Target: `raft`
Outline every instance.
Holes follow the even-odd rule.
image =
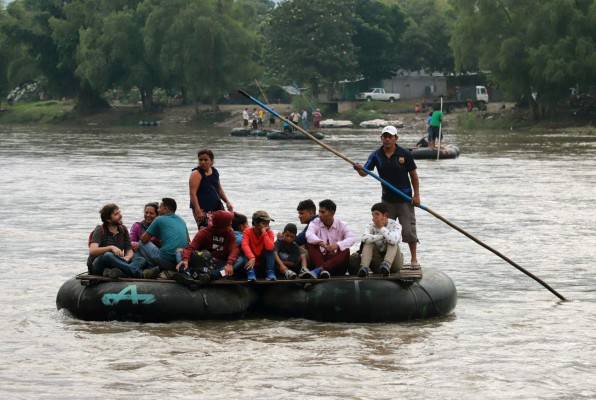
[[[401,279],[376,277],[361,279],[350,277],[316,281],[309,290],[290,285],[268,287],[261,295],[262,308],[265,313],[286,317],[295,317],[328,322],[346,322],[359,323],[404,321],[449,315],[455,307],[457,300],[457,292],[454,284],[447,275],[435,269],[424,269],[422,279],[404,284]]]
[[[136,279],[124,279],[114,280],[82,274],[65,282],[59,290],[56,300],[57,310],[66,309],[78,319],[97,321],[116,320],[146,322],[164,322],[176,320],[227,319],[241,319],[257,300],[257,295],[253,288],[245,285],[226,286],[206,285],[195,290],[191,290],[173,281]]]
[[[56,300],[57,310],[66,309],[76,318],[95,321],[115,320],[149,322],[166,322],[175,320],[236,319],[256,315],[263,317],[305,318],[313,320],[333,322],[392,322],[444,316],[452,312],[457,302],[457,290],[449,277],[436,269],[426,268],[422,270],[403,270],[388,277],[372,276],[364,279],[353,276],[336,277],[326,280],[312,280],[306,279],[247,282],[243,280],[219,280],[206,285],[190,288],[170,280],[121,279],[117,280],[85,274],[81,274],[65,282],[59,290]]]
[[[266,134],[267,139],[272,140],[309,140],[309,138],[304,134],[298,131],[291,132],[283,131],[272,131]],[[310,132],[311,135],[317,139],[320,140],[324,139],[324,134],[319,132]]]
[[[239,137],[265,137],[268,133],[273,131],[267,130],[256,130],[241,128],[235,128],[231,131],[230,135],[232,136]]]
[[[437,150],[423,147],[417,147],[408,149],[412,155],[413,159],[437,159]],[[455,145],[446,145],[440,149],[439,159],[452,159],[457,158],[460,154],[460,149]]]

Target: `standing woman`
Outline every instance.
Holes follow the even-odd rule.
[[[142,221],[136,222],[133,224],[130,230],[130,237],[132,246],[134,251],[137,252],[139,251],[139,242],[142,235],[156,218],[158,214],[158,203],[154,202],[150,202],[144,206],[144,218]],[[151,241],[158,247],[160,247],[160,241],[157,237],[152,237]]]
[[[199,229],[208,225],[211,214],[215,211],[224,209],[222,202],[225,203],[227,210],[233,212],[233,206],[229,201],[219,180],[219,172],[213,167],[214,155],[212,151],[207,149],[203,149],[198,152],[198,159],[199,165],[192,170],[189,180],[190,204],[196,222]]]

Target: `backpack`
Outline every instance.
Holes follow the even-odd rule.
[[[92,237],[96,228],[94,229],[89,233],[88,240],[88,247],[90,247],[92,239]],[[101,226],[102,232],[103,234],[104,230],[103,225],[98,225]]]

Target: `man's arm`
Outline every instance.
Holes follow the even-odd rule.
[[[145,244],[149,242],[152,236],[151,234],[146,231],[145,231],[142,236],[141,235],[140,241]]]

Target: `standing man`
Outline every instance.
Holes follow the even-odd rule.
[[[301,120],[302,128],[306,130],[308,126],[308,114],[306,110],[304,109],[303,108],[301,116]]]
[[[432,137],[429,143],[429,148],[433,149],[436,148],[435,141],[439,138],[441,123],[445,115],[440,111],[440,106],[435,105],[434,110],[431,116],[430,127],[432,131]]]
[[[119,207],[115,204],[111,203],[102,207],[100,211],[100,217],[103,223],[97,226],[91,235],[89,243],[89,256],[87,262],[88,269],[91,274],[103,276],[113,279],[117,279],[123,276],[138,278],[143,278],[143,273],[142,268],[146,265],[146,260],[133,251],[128,229],[122,224],[122,215]]]
[[[331,200],[327,199],[319,202],[319,218],[311,221],[306,232],[307,248],[310,259],[315,268],[311,271],[301,275],[301,278],[309,278],[308,275],[312,278],[323,279],[327,279],[332,275],[344,275],[347,270],[350,254],[349,248],[355,243],[355,237],[348,224],[334,217],[336,210],[336,204]]]
[[[186,224],[182,218],[175,214],[177,208],[177,204],[175,200],[171,198],[163,198],[158,210],[159,216],[154,220],[146,231],[141,237],[140,245],[140,253],[151,264],[157,266],[151,269],[153,270],[152,278],[156,278],[160,271],[176,271],[176,266],[182,259],[182,249],[186,248],[190,240]],[[161,240],[162,246],[159,248],[149,241],[154,236]]]
[[[248,110],[249,109],[245,108],[242,114],[243,120],[243,126],[246,130],[248,127],[249,117]]]
[[[364,167],[371,172],[376,167],[380,177],[405,194],[411,197],[411,203],[389,188],[382,185],[382,202],[387,205],[389,218],[398,220],[402,228],[402,241],[408,243],[411,256],[411,266],[415,269],[420,268],[416,253],[418,240],[416,232],[416,223],[414,206],[420,206],[419,181],[416,169],[416,165],[409,151],[397,145],[398,135],[395,126],[385,126],[382,131],[381,137],[382,145],[379,149],[371,153]],[[362,177],[367,175],[359,164],[355,164],[354,168]]]

